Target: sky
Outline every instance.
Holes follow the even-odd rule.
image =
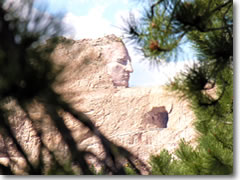
[[[138,3],[137,0],[35,0],[36,4],[36,8],[48,4],[47,13],[54,14],[61,13],[63,17],[63,21],[68,30],[65,34],[66,37],[72,38],[76,40],[86,38],[95,38],[102,37],[109,34],[114,34],[121,37],[123,33],[120,28],[124,26],[123,19],[128,17],[130,11],[138,18],[141,16],[141,11],[144,7],[144,3]],[[125,44],[129,52],[131,58],[134,71],[131,75],[129,85],[130,87],[143,86],[150,86],[163,85],[178,72],[185,67],[185,64],[192,64],[196,59],[192,50],[189,44],[185,45],[183,54],[180,55],[180,59],[184,59],[184,61],[180,61],[176,64],[173,62],[156,67],[151,67],[149,64],[147,59],[142,56],[134,50],[134,46],[129,44]]]

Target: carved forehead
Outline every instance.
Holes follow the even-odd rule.
[[[122,40],[118,37],[114,35],[109,35],[104,37],[92,40],[93,39],[85,39],[78,41],[78,45],[84,46],[83,49],[85,49],[84,52],[87,50],[92,53],[99,52],[99,54],[97,55],[101,60],[102,65],[105,65],[111,62],[112,62],[116,61],[120,59],[124,61],[125,60],[130,60],[130,58],[126,47]],[[90,50],[93,49],[94,49],[94,51]]]
[[[119,59],[126,60],[130,60],[130,58],[127,50],[125,46],[122,42],[113,42],[109,44],[103,49],[103,54],[108,61],[109,62],[115,61]]]

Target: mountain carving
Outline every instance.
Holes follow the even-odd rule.
[[[124,44],[119,38],[114,35],[110,35],[96,39],[84,39],[76,41],[72,40],[66,45],[60,42],[52,54],[53,61],[58,65],[66,67],[56,80],[58,80],[54,86],[55,91],[62,95],[67,102],[71,103],[74,108],[86,114],[94,123],[99,130],[108,138],[117,144],[124,147],[147,163],[151,154],[157,154],[164,148],[172,153],[177,148],[180,141],[183,138],[194,146],[196,143],[196,133],[193,126],[194,116],[188,105],[188,101],[180,100],[177,94],[165,90],[163,86],[155,87],[129,87],[128,81],[133,71],[131,64],[135,57],[130,57]],[[67,158],[69,155],[65,144],[61,136],[50,120],[48,116],[44,114],[44,108],[36,102],[30,108],[30,116],[36,123],[36,127],[41,128],[42,133],[41,137],[48,148],[57,153],[59,158]],[[13,102],[9,102],[6,106],[15,108],[15,114],[10,118],[18,138],[33,161],[39,156],[39,138],[37,134],[25,113]],[[89,150],[100,156],[104,155],[102,147],[97,138],[93,136],[88,129],[84,128],[81,124],[68,114],[63,112],[59,112],[64,118],[65,123],[70,130],[79,148]],[[12,157],[21,157],[16,152],[9,141],[4,147],[0,145],[1,149],[0,154],[0,162],[5,163],[10,163],[9,158],[3,155],[7,148],[11,149]],[[62,38],[63,43],[68,39]],[[18,170],[20,174],[22,170]]]

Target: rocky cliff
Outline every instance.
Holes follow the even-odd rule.
[[[176,149],[179,141],[183,138],[195,146],[196,134],[193,127],[194,115],[188,106],[188,102],[179,100],[177,94],[169,92],[162,87],[142,88],[143,87],[129,88],[125,86],[116,86],[112,77],[108,70],[108,65],[115,57],[118,64],[118,59],[126,59],[127,55],[127,51],[120,51],[119,49],[126,49],[123,42],[113,34],[105,37],[97,39],[85,39],[77,41],[71,40],[69,44],[59,43],[52,55],[54,62],[59,65],[64,65],[65,69],[59,76],[54,88],[61,95],[78,110],[84,112],[94,123],[104,135],[117,144],[121,145],[147,163],[150,155],[158,153],[164,148],[172,152]],[[44,115],[43,108],[36,103],[30,107],[30,117],[39,123],[42,130],[42,138],[49,148],[55,151],[59,151],[60,157],[69,156],[61,137],[50,121],[48,116]],[[32,159],[36,158],[39,154],[38,150],[39,146],[39,138],[36,133],[28,122],[28,118],[19,108],[12,118],[16,133],[26,150],[30,155]],[[72,117],[67,114],[62,113],[65,122],[78,144],[79,148],[83,148],[93,151],[99,155],[103,155],[103,151],[101,146],[97,139],[86,129]],[[126,64],[121,62],[122,65],[116,65],[116,69],[125,68]],[[125,80],[129,78],[128,74],[124,76]],[[8,106],[14,106],[13,102]],[[119,56],[124,58],[116,58]],[[11,147],[9,144],[5,146]],[[6,157],[4,161],[6,164]],[[63,41],[67,40],[63,38]]]

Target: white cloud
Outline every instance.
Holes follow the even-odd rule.
[[[73,32],[70,31],[66,36],[69,36],[75,38],[73,39],[90,38],[95,38],[114,33],[115,34],[119,34],[118,29],[112,26],[110,21],[106,20],[108,19],[103,18],[103,14],[105,7],[106,6],[97,6],[97,7],[90,9],[89,13],[85,16],[77,16],[71,13],[72,12],[67,13],[63,19],[63,21],[70,30],[72,27]]]
[[[73,30],[74,32],[75,33],[71,32],[66,36],[72,35],[69,37],[72,37],[76,39],[85,38],[94,38],[102,36],[109,34],[115,34],[121,37],[122,33],[121,28],[124,24],[122,20],[122,17],[128,17],[129,13],[128,9],[124,10],[120,10],[113,14],[115,20],[112,23],[107,17],[103,17],[105,10],[114,4],[115,4],[116,7],[118,3],[121,3],[126,5],[128,4],[128,0],[100,0],[96,1],[94,0],[90,1],[82,0],[69,0],[71,1],[67,1],[66,8],[66,9],[70,10],[74,7],[82,7],[84,3],[88,3],[92,2],[91,8],[86,15],[82,16],[79,16],[75,15],[69,11],[65,16],[63,20],[65,24]],[[135,9],[131,11],[137,16],[135,17],[139,17],[139,12]]]
[[[127,10],[121,10],[117,12],[116,11],[115,17],[115,21],[118,27],[124,27],[124,25],[126,25],[124,21],[125,19],[126,21],[129,17],[130,13],[133,15],[134,15],[135,18],[138,19],[141,17],[141,14],[138,9],[133,9],[129,10],[125,9]]]
[[[127,0],[67,0],[71,3],[75,3],[74,4],[78,3],[79,5],[79,3],[83,4],[88,2],[94,5],[103,5],[105,2],[105,4],[116,3],[122,3],[127,4],[130,2]]]

